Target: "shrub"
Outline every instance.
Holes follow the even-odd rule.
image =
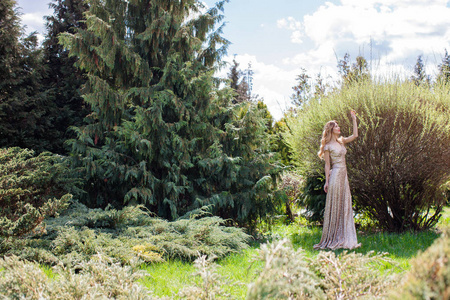
[[[450,227],[446,227],[441,237],[436,240],[426,251],[418,255],[412,262],[412,267],[404,278],[404,281],[401,287],[391,292],[391,299],[450,299]]]
[[[320,280],[316,274],[309,268],[309,261],[300,247],[296,252],[286,240],[276,243],[262,245],[257,258],[264,262],[264,266],[256,280],[248,286],[247,299],[325,299],[325,296],[320,287]]]
[[[68,206],[68,202],[72,196],[66,193],[66,188],[67,180],[64,179],[65,166],[54,156],[49,153],[42,153],[35,157],[32,150],[16,148],[0,148],[0,236],[6,237],[11,236],[20,236],[29,233],[39,225],[45,217],[55,215],[62,209]]]
[[[360,253],[350,252],[345,251],[341,254],[337,255],[333,252],[321,251],[317,257],[313,262],[313,268],[319,275],[321,279],[321,284],[328,299],[353,299],[365,296],[369,298],[379,298],[385,296],[391,287],[398,282],[399,278],[394,274],[381,274],[377,267],[394,263],[386,258],[384,254],[374,254],[372,251],[364,255]]]
[[[214,263],[215,256],[209,257],[204,255],[199,257],[194,261],[194,265],[197,270],[193,275],[201,277],[201,283],[197,285],[191,286],[186,287],[181,290],[178,295],[182,299],[202,300],[217,299],[231,299],[231,296],[223,290],[223,286],[227,284],[227,283],[217,272],[218,265]]]
[[[299,167],[301,174],[307,177],[323,174],[323,163],[317,156],[321,133],[326,122],[335,118],[342,128],[343,135],[351,135],[350,109],[354,109],[358,112],[359,128],[359,139],[347,146],[348,151],[347,160],[349,180],[356,210],[370,217],[384,230],[393,231],[418,230],[430,228],[437,222],[444,202],[444,196],[440,187],[450,178],[450,126],[448,115],[450,108],[450,98],[448,94],[448,87],[437,86],[432,90],[416,86],[410,83],[390,82],[363,82],[350,85],[325,97],[318,102],[313,101],[306,107],[288,119],[292,133],[285,136],[293,150],[293,158]]]
[[[388,293],[390,287],[398,282],[399,277],[391,273],[382,273],[376,268],[393,263],[382,254],[375,255],[371,252],[365,255],[357,253],[344,252],[337,256],[334,252],[321,251],[318,256],[311,259],[306,257],[304,252],[301,248],[294,250],[287,240],[283,240],[269,244],[262,245],[260,250],[258,259],[264,261],[264,266],[256,280],[249,285],[247,299],[353,299],[364,296],[368,298],[383,297]]]
[[[0,259],[0,269],[2,269],[0,279],[0,289],[4,297],[10,299],[59,299],[63,300],[72,299],[156,299],[156,297],[152,297],[150,291],[143,286],[137,283],[137,280],[143,276],[145,272],[133,270],[130,266],[123,267],[116,264],[111,264],[101,256],[97,256],[95,260],[81,263],[78,267],[76,272],[72,269],[66,269],[60,266],[54,268],[55,276],[50,280],[39,267],[38,263],[23,261],[13,256]]]
[[[311,222],[323,222],[323,217],[325,209],[326,199],[326,194],[323,188],[325,183],[325,179],[323,175],[314,175],[308,177],[303,187],[302,192],[300,196],[300,205],[304,206],[306,210],[303,214],[306,219]]]
[[[130,264],[151,263],[158,263],[167,258],[174,258],[192,261],[200,255],[214,256],[221,258],[230,253],[239,251],[248,247],[247,241],[251,238],[239,228],[223,226],[224,221],[218,217],[206,217],[198,219],[182,219],[172,222],[152,217],[144,211],[142,206],[130,206],[121,210],[111,209],[104,210],[98,209],[90,209],[77,202],[73,202],[71,206],[57,218],[47,218],[45,233],[39,238],[16,240],[1,244],[1,254],[16,255],[22,258],[50,265],[61,263],[67,266],[75,266],[85,261],[89,261],[93,256],[100,254],[114,263]]]
[[[286,213],[290,220],[294,222],[294,217],[293,206],[299,202],[299,198],[301,191],[301,187],[303,183],[302,177],[292,172],[285,172],[281,177],[281,181],[278,187],[283,194],[285,195],[286,199],[285,201]]]

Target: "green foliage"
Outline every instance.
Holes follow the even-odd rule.
[[[31,262],[23,261],[14,256],[1,258],[0,261],[0,282],[0,288],[3,297],[10,299],[82,299],[158,299],[152,296],[151,292],[137,282],[144,274],[142,271],[138,271],[128,266],[122,266],[118,264],[112,264],[105,258],[98,254],[95,258],[88,262],[83,262],[78,265],[76,269],[68,269],[61,266],[55,267],[53,271],[55,276],[51,279],[46,276],[37,263]]]
[[[36,32],[24,37],[24,30],[20,23],[19,14],[14,0],[5,0],[0,3],[0,45],[0,141],[0,147],[10,147],[15,146],[33,149],[41,152],[47,148],[48,140],[44,137],[51,132],[51,121],[46,119],[46,107],[48,103],[41,81],[43,75],[45,71],[41,61],[42,52],[38,47]]]
[[[70,51],[70,55],[78,57],[77,66],[87,73],[88,81],[83,99],[92,107],[85,126],[76,128],[77,139],[71,140],[73,165],[86,180],[86,198],[82,201],[92,207],[105,207],[109,204],[121,209],[127,202],[143,204],[158,216],[173,220],[192,210],[208,206],[213,213],[242,224],[250,224],[274,210],[272,190],[277,171],[268,158],[269,152],[265,140],[264,121],[253,103],[231,104],[234,95],[229,88],[221,90],[216,87],[218,81],[212,77],[228,44],[221,36],[224,0],[202,14],[203,4],[197,0],[174,2],[155,0],[149,2],[114,0],[103,1],[91,0],[86,15],[86,29],[80,29],[74,34],[65,33],[61,35],[62,44]]]
[[[402,284],[399,288],[392,291],[391,295],[392,299],[448,299],[450,296],[450,227],[446,227],[441,237],[436,240],[427,250],[417,256],[412,262],[412,268],[406,275]]]
[[[430,76],[426,74],[425,70],[425,66],[422,59],[422,55],[419,55],[417,59],[416,64],[414,68],[414,74],[410,79],[416,86],[425,85],[429,86],[431,81]]]
[[[323,163],[317,156],[323,126],[328,121],[334,119],[342,126],[343,135],[350,135],[351,124],[349,114],[349,109],[354,109],[358,112],[359,128],[359,138],[354,142],[347,145],[347,162],[349,179],[355,206],[358,212],[364,213],[377,222],[378,227],[390,231],[419,230],[432,227],[438,220],[444,201],[441,186],[448,181],[450,166],[450,129],[448,115],[450,105],[447,87],[437,85],[433,90],[419,87],[411,83],[391,82],[379,83],[366,81],[350,85],[325,97],[318,103],[314,103],[288,120],[292,132],[285,137],[293,150],[293,159],[298,166],[301,174],[307,177],[323,174]]]
[[[64,49],[58,42],[58,34],[65,32],[75,33],[78,28],[85,28],[83,13],[88,7],[83,0],[53,0],[49,5],[53,10],[53,14],[45,17],[46,21],[47,34],[42,47],[43,56],[42,58],[46,71],[45,75],[42,79],[43,87],[50,105],[47,105],[45,118],[56,129],[52,131],[47,149],[54,153],[66,154],[68,150],[64,148],[64,142],[68,139],[74,137],[74,132],[69,130],[69,126],[81,126],[84,118],[87,112],[80,90],[82,85],[86,82],[86,78],[84,74],[74,66],[77,58],[69,57],[67,49]]]
[[[222,289],[227,283],[217,272],[218,265],[214,263],[215,257],[208,257],[204,255],[199,257],[194,261],[194,265],[197,271],[192,275],[201,277],[201,284],[194,286],[187,287],[180,291],[178,296],[182,299],[188,299],[195,300],[199,299],[203,300],[216,299],[232,299],[229,294],[228,294]]]
[[[25,240],[15,240],[3,245],[2,254],[7,255],[16,255],[24,259],[32,260],[51,265],[62,263],[67,266],[73,267],[82,262],[91,260],[96,254],[100,254],[110,262],[134,265],[144,263],[157,263],[167,259],[180,259],[191,261],[202,255],[214,256],[220,258],[248,247],[247,242],[249,238],[241,229],[223,226],[224,221],[218,217],[206,217],[198,219],[182,219],[172,222],[150,216],[144,211],[142,206],[129,206],[121,210],[111,209],[90,209],[74,201],[70,207],[57,218],[47,218],[45,231],[41,237]]]
[[[234,98],[232,101],[234,104],[239,103],[246,101],[250,101],[250,93],[248,84],[246,80],[245,76],[241,79],[244,74],[239,68],[239,63],[233,58],[233,63],[228,74],[228,79],[230,82],[230,87],[235,93]]]
[[[302,248],[294,250],[287,240],[261,246],[259,259],[263,261],[264,265],[256,281],[249,285],[247,299],[350,299],[363,296],[370,297],[380,297],[386,295],[389,289],[400,280],[399,276],[388,273],[382,274],[376,268],[392,262],[381,254],[375,255],[371,252],[365,254],[344,252],[337,256],[334,252],[321,251],[315,258],[308,258]]]
[[[350,65],[350,54],[346,53],[343,59],[339,61],[338,66],[339,72],[342,78],[342,86],[346,86],[351,85],[355,83],[362,82],[370,80],[371,77],[367,62],[367,60],[362,56],[357,56],[354,64]]]
[[[276,154],[283,165],[288,166],[292,165],[291,158],[291,150],[289,145],[288,145],[283,137],[289,130],[288,126],[286,124],[286,118],[283,117],[282,119],[276,122],[273,126],[273,132],[271,138],[271,147],[272,151]]]
[[[377,270],[377,266],[393,263],[384,254],[375,254],[371,251],[364,255],[359,253],[349,252],[345,251],[338,256],[333,252],[321,251],[317,257],[313,262],[313,268],[319,275],[321,279],[321,284],[328,299],[351,299],[365,296],[376,298],[384,296],[388,293],[389,289],[396,285],[399,281],[399,277],[395,274],[382,274]]]
[[[285,172],[281,177],[281,181],[278,186],[280,192],[286,197],[285,201],[286,213],[289,218],[293,223],[294,220],[294,208],[298,206],[299,199],[301,191],[301,188],[303,184],[303,178],[292,172]]]
[[[449,84],[450,82],[450,56],[447,51],[446,49],[445,52],[443,59],[442,57],[442,62],[439,66],[439,74],[437,75],[436,82],[439,84]]]
[[[307,178],[302,191],[300,198],[299,205],[305,208],[304,216],[311,222],[318,222],[322,223],[325,209],[326,199],[326,194],[323,189],[325,182],[324,176],[320,175],[314,175]]]
[[[61,210],[67,207],[68,203],[72,196],[70,194],[66,194],[69,182],[65,178],[65,173],[66,169],[60,159],[48,153],[42,153],[35,157],[32,150],[16,148],[1,148],[0,153],[0,236],[4,237],[13,236],[20,236],[28,233],[35,229],[48,216],[54,216]]]
[[[248,286],[247,299],[325,299],[324,294],[320,287],[320,279],[309,267],[310,262],[306,258],[302,249],[294,250],[286,239],[278,243],[268,244],[262,244],[258,259],[264,261],[264,266],[256,280]]]

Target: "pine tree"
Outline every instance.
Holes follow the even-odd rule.
[[[28,36],[23,36],[23,29],[20,23],[20,15],[16,6],[16,2],[12,0],[5,0],[0,3],[0,147],[15,146],[43,151],[47,146],[47,141],[41,138],[48,133],[48,122],[45,118],[46,96],[41,84],[42,74],[46,73],[41,61],[42,53],[38,47],[37,34],[33,33]]]
[[[230,86],[235,92],[234,101],[233,99],[233,104],[240,103],[244,101],[250,101],[249,90],[249,86],[245,78],[243,71],[239,69],[239,64],[234,57],[232,64],[233,63],[228,74],[228,78],[230,81]]]
[[[121,205],[131,202],[144,203],[160,216],[172,219],[199,207],[211,205],[214,212],[241,222],[249,222],[273,209],[273,202],[270,195],[271,175],[276,173],[265,157],[267,150],[260,139],[264,137],[264,125],[256,110],[250,105],[231,106],[232,94],[229,89],[219,90],[213,75],[226,51],[227,41],[221,37],[222,25],[212,31],[223,18],[222,11],[226,0],[220,2],[205,13],[199,13],[204,8],[202,2],[195,0],[178,1],[156,0],[147,1],[133,0],[89,0],[89,10],[86,14],[86,29],[80,29],[76,34],[62,33],[62,44],[70,50],[70,55],[78,57],[77,66],[87,72],[88,80],[84,99],[91,107],[87,125],[77,128],[77,138],[71,141],[74,163],[86,178],[87,203],[92,206]]]
[[[446,49],[445,52],[442,62],[439,66],[439,73],[437,77],[437,82],[439,82],[447,84],[450,82],[450,56],[447,51]]]
[[[356,57],[356,61],[350,66],[350,54],[346,53],[343,59],[339,61],[338,66],[339,72],[341,75],[343,86],[348,85],[356,82],[360,82],[364,81],[369,80],[371,75],[369,70],[367,61],[364,57],[360,55]]]
[[[311,97],[310,93],[311,91],[311,85],[310,80],[311,78],[307,73],[306,69],[302,68],[301,71],[300,75],[298,75],[296,79],[297,81],[297,85],[292,88],[294,92],[291,96],[291,98],[292,102],[295,106],[300,107],[306,103],[308,102]]]
[[[80,91],[81,87],[86,81],[85,74],[74,66],[76,59],[68,56],[68,51],[61,46],[58,42],[58,35],[63,32],[75,33],[78,28],[85,28],[83,13],[89,8],[82,0],[54,0],[49,6],[54,9],[54,13],[46,18],[47,35],[43,43],[43,60],[47,70],[43,82],[50,104],[47,108],[47,114],[46,118],[51,120],[52,125],[55,129],[50,138],[50,151],[63,154],[67,153],[63,145],[65,140],[69,138],[74,138],[74,133],[67,129],[71,126],[80,126],[87,113]]]
[[[425,85],[429,85],[431,80],[429,76],[427,75],[425,71],[425,67],[422,59],[422,55],[419,55],[416,62],[414,69],[414,74],[415,75],[411,76],[411,81],[415,83],[418,86],[425,84]]]

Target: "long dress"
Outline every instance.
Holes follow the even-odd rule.
[[[329,151],[330,157],[331,173],[329,179],[324,218],[322,238],[319,244],[314,245],[314,249],[336,249],[340,248],[353,249],[360,246],[357,241],[356,231],[354,222],[351,196],[347,174],[345,155],[347,151],[344,145],[336,143],[324,145],[324,151]]]

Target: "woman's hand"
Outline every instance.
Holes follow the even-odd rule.
[[[350,111],[352,119],[355,120],[356,118],[356,114],[355,110],[352,110]]]
[[[324,186],[324,190],[326,194],[328,191],[328,182],[326,182]]]

